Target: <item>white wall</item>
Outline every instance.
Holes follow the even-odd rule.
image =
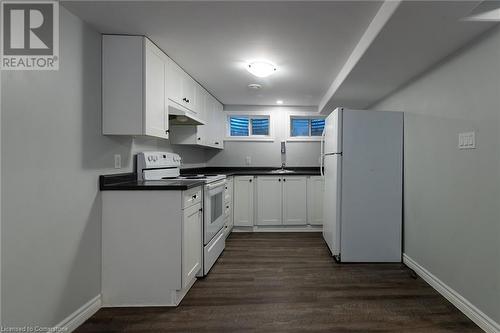
[[[152,149],[172,150],[167,141],[125,137],[105,137],[101,135],[100,35],[61,7],[61,62],[59,71],[11,71],[2,73],[1,156],[2,188],[1,280],[2,286],[1,305],[3,326],[15,326],[34,325],[49,326],[57,324],[100,292],[100,218],[101,210],[98,183],[98,174],[132,171],[132,155],[139,150]],[[205,163],[204,151],[183,148],[181,152],[187,163]],[[116,152],[122,154],[124,168],[120,170],[113,169],[113,156]]]
[[[254,167],[273,166],[277,167],[281,166],[281,141],[287,140],[287,124],[290,115],[317,115],[317,107],[308,107],[242,106],[228,105],[223,109],[228,113],[237,112],[243,114],[256,114],[260,115],[267,114],[271,115],[272,136],[274,136],[274,141],[270,142],[242,141],[224,141],[224,150],[220,151],[207,151],[208,161],[208,166],[247,166]],[[308,166],[319,166],[320,146],[319,140],[314,142],[286,142],[287,158],[286,165],[291,167]],[[246,165],[246,158],[248,155],[251,159],[251,165]]]
[[[406,172],[405,207],[405,253],[468,300],[496,322],[500,323],[500,111],[500,29],[497,28],[466,49],[452,57],[412,83],[376,105],[376,109],[405,111]],[[476,130],[478,148],[474,150],[458,150],[458,133]]]

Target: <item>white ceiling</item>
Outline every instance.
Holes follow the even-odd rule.
[[[331,97],[329,103],[321,110],[327,113],[337,106],[342,106],[354,108],[366,108],[396,90],[472,41],[482,34],[495,26],[498,22],[475,22],[468,20],[464,20],[472,11],[477,9],[481,1],[476,0],[470,1],[456,0],[458,1],[404,1],[391,17],[349,74]]]
[[[318,105],[330,84],[340,70],[381,5],[381,1],[300,1],[286,2],[282,1],[190,2],[158,2],[135,1],[131,2],[103,1],[65,1],[62,5],[103,33],[141,34],[149,37],[173,59],[224,104],[255,105],[274,105],[277,99],[284,100],[285,105]],[[264,58],[274,62],[279,70],[268,79],[257,79],[247,72],[244,65],[247,61]],[[260,83],[263,87],[258,93],[246,87],[251,83]]]

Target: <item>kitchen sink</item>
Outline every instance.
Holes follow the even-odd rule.
[[[282,174],[294,173],[295,172],[294,170],[282,169],[274,169],[276,170],[272,170],[271,173]]]

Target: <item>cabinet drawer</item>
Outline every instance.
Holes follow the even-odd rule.
[[[202,191],[201,187],[196,187],[183,192],[183,208],[186,208],[198,203],[202,202]]]
[[[225,228],[222,228],[216,236],[212,240],[208,245],[204,247],[204,274],[206,275],[225,248]]]

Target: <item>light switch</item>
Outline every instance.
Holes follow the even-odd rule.
[[[463,133],[459,133],[459,141],[458,148],[461,149],[475,149],[476,147],[475,136],[475,132],[465,132]]]

